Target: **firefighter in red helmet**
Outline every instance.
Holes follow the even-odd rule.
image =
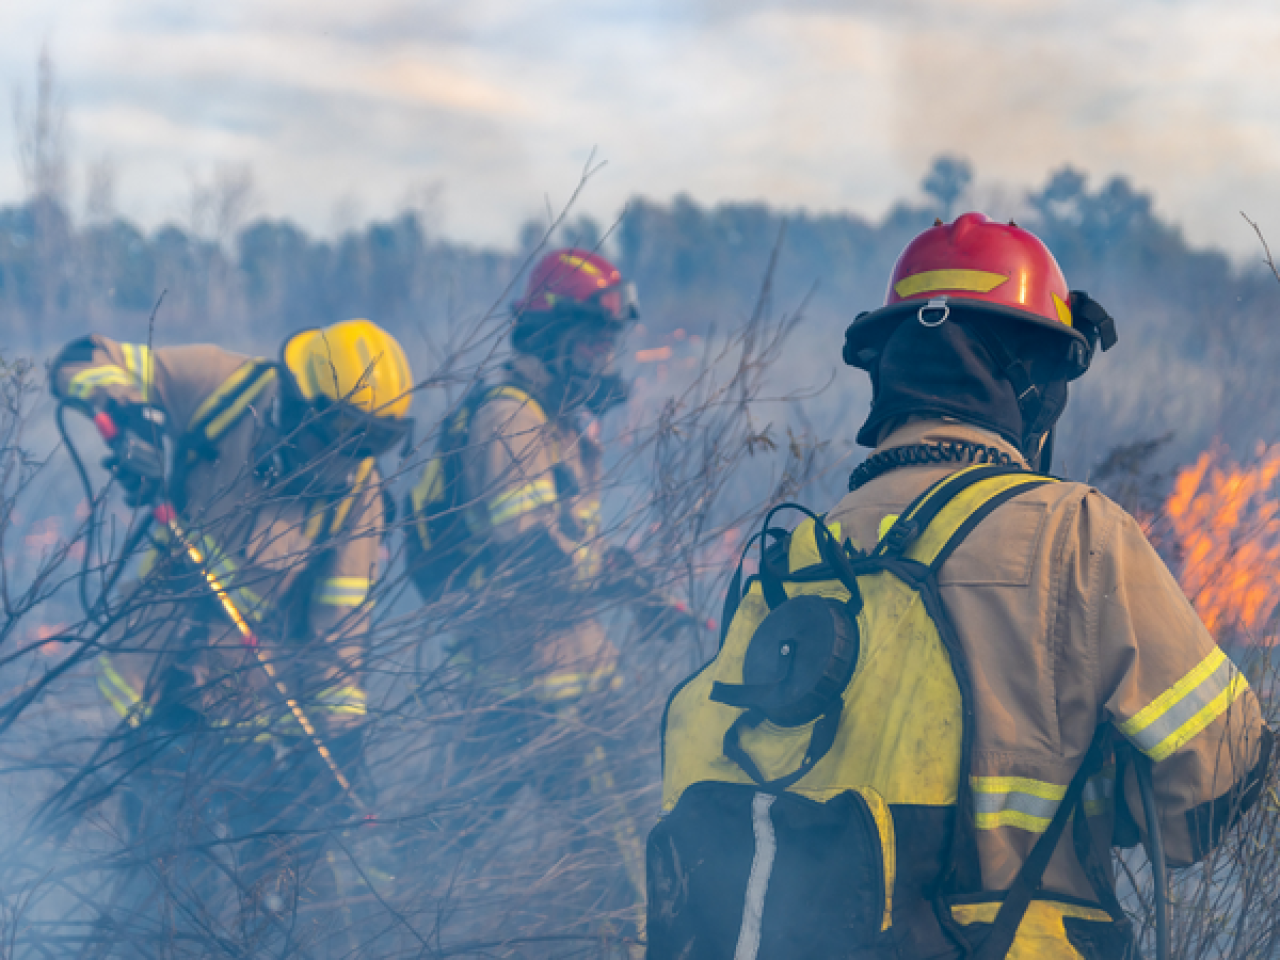
[[[524,295],[513,304],[512,357],[496,380],[473,391],[445,421],[434,453],[409,496],[408,553],[410,569],[422,598],[462,612],[448,660],[465,692],[466,728],[454,740],[441,796],[455,799],[466,811],[451,829],[470,843],[498,823],[521,787],[531,785],[547,805],[583,824],[601,821],[602,785],[608,782],[598,730],[607,729],[608,693],[618,685],[617,654],[596,615],[606,574],[615,585],[640,580],[622,550],[604,550],[600,541],[601,449],[594,420],[626,399],[626,389],[614,366],[620,338],[637,316],[634,294],[616,267],[600,254],[572,248],[548,252],[532,269]],[[632,887],[641,884],[640,852],[632,831],[631,850],[624,850]]]
[[[1273,739],[1247,680],[1215,642],[1134,519],[1096,490],[1048,476],[1052,432],[1067,400],[1067,386],[1117,339],[1111,317],[1085,293],[1070,291],[1049,249],[1027,230],[971,213],[924,231],[903,250],[881,309],[859,315],[846,332],[844,359],[872,376],[873,403],[858,440],[875,451],[851,475],[848,494],[832,509],[786,530],[764,518],[757,576],[733,579],[721,652],[673,693],[663,721],[664,815],[649,837],[649,959],[839,957],[1115,960],[1137,956],[1130,925],[1117,897],[1110,847],[1145,843],[1177,867],[1204,860],[1263,791]]]

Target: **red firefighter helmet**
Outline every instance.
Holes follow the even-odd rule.
[[[1062,272],[1050,251],[1035,235],[1013,224],[994,223],[981,213],[963,213],[951,224],[940,223],[918,235],[902,252],[891,275],[883,308],[859,316],[846,332],[844,360],[851,365],[869,370],[892,331],[906,317],[917,317],[928,326],[940,323],[952,307],[976,308],[987,313],[1035,325],[1051,337],[1062,338],[1074,377],[1084,373],[1092,354],[1093,340],[1073,322],[1072,297]]]
[[[633,290],[630,284],[625,284],[619,270],[605,258],[593,252],[575,248],[551,251],[536,264],[530,275],[525,295],[512,306],[517,316],[554,314],[580,314],[586,320],[593,313],[604,323],[624,324],[637,316]]]

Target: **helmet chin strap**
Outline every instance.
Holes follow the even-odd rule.
[[[1052,427],[1040,436],[1037,449],[1034,455],[1028,455],[1028,463],[1032,470],[1039,473],[1049,473],[1052,466],[1052,459],[1056,429]]]
[[[1001,373],[1013,387],[1023,423],[1021,448],[1028,461],[1036,470],[1047,470],[1051,461],[1053,444],[1053,428],[1066,405],[1067,393],[1064,383],[1062,391],[1044,389],[1032,379],[1029,365],[1011,352],[998,333],[987,324],[975,323],[969,328],[988,353]]]

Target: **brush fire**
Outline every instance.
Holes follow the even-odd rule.
[[[1280,601],[1277,576],[1280,566],[1280,504],[1274,488],[1280,473],[1280,445],[1259,446],[1255,465],[1235,463],[1220,446],[1203,452],[1194,463],[1178,472],[1164,509],[1172,541],[1166,543],[1178,565],[1181,585],[1211,632],[1222,639],[1233,636],[1248,644],[1271,643],[1273,618]]]

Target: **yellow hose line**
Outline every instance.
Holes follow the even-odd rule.
[[[155,510],[157,518],[164,522],[206,580],[210,588],[270,679],[288,706],[296,720],[309,737],[336,780],[350,799],[363,811],[364,807],[355,794],[352,785],[336,763],[331,753],[296,700],[292,698],[270,662],[260,650],[257,638],[248,622],[235,605],[227,590],[207,565],[207,559],[197,545],[192,542],[177,522],[175,512],[166,505]]]

